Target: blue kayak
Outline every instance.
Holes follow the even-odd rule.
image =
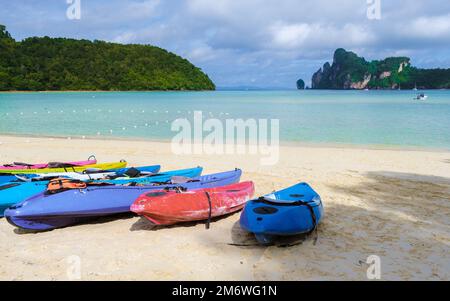
[[[0,186],[0,217],[2,216],[5,209],[13,205],[23,201],[37,194],[45,191],[49,181],[37,181],[35,182],[13,182],[4,184]],[[193,168],[166,172],[135,178],[120,178],[115,180],[93,181],[88,181],[93,183],[104,182],[111,184],[127,184],[133,182],[140,183],[144,183],[164,182],[169,180],[174,176],[194,177],[200,175],[202,171],[202,167]],[[146,171],[147,167],[135,168],[141,171]]]
[[[307,183],[300,183],[291,187],[264,196],[257,199],[252,200],[247,203],[240,217],[240,224],[243,229],[249,232],[254,233],[257,240],[263,244],[271,244],[277,236],[286,236],[309,233],[313,231],[321,221],[323,214],[323,205],[320,197]]]
[[[84,189],[75,189],[53,194],[41,193],[32,197],[21,203],[14,205],[5,211],[5,216],[10,223],[20,228],[36,230],[47,230],[66,226],[83,222],[91,219],[97,217],[130,212],[130,207],[136,199],[142,194],[150,190],[173,189],[179,189],[184,190],[189,189],[211,188],[231,184],[239,182],[242,172],[241,170],[237,169],[232,171],[202,176],[186,179],[184,183],[180,183],[180,178],[177,179],[177,183],[154,183],[153,185],[137,186],[124,186],[120,185],[102,186],[89,186]]]

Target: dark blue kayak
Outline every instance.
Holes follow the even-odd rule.
[[[257,240],[263,244],[270,244],[278,236],[287,236],[308,233],[313,231],[321,221],[323,214],[323,205],[320,197],[307,183],[300,183],[291,187],[264,196],[260,198],[249,201],[241,214],[240,220],[240,224],[243,229],[249,232],[254,233]]]
[[[173,189],[188,189],[211,188],[235,183],[239,182],[242,172],[241,170],[237,169],[232,171],[190,178],[186,178],[183,184],[183,179],[177,178],[176,183],[169,181],[166,183],[157,183],[141,186],[124,186],[120,185],[100,186],[89,186],[84,189],[76,189],[50,195],[42,193],[32,197],[23,202],[11,207],[5,211],[5,216],[10,223],[20,228],[36,230],[47,230],[66,226],[82,222],[97,217],[130,212],[130,207],[137,197],[150,190]]]

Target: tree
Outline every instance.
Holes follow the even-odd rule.
[[[78,40],[62,38],[37,37],[27,38],[20,42],[15,42],[6,30],[5,26],[0,25],[0,90],[145,90],[215,90],[215,85],[205,73],[185,59],[158,47],[147,45],[126,45],[110,43],[99,41]]]
[[[305,88],[305,84],[304,80],[300,79],[299,79],[296,84],[297,85],[297,89],[302,90],[306,89]]]

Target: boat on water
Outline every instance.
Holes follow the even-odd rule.
[[[289,236],[301,234],[306,234],[314,231],[322,219],[324,211],[320,196],[306,183],[300,183],[291,187],[265,195],[257,199],[252,200],[247,203],[240,217],[240,226],[245,230],[254,234],[258,242],[262,244],[271,244],[280,236]]]
[[[429,97],[423,93],[421,93],[417,95],[414,99],[415,100],[422,100],[422,101],[427,99]]]

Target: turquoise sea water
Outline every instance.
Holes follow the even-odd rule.
[[[430,97],[425,101],[416,101],[412,99],[417,93],[413,91],[217,91],[213,92],[74,92],[52,93],[0,93],[0,134],[42,135],[67,137],[136,138],[159,140],[171,139],[175,133],[170,130],[171,121],[184,116],[192,120],[193,110],[203,111],[204,118],[211,117],[220,119],[233,118],[276,118],[280,120],[280,140],[287,142],[349,144],[379,146],[399,146],[450,149],[450,91],[424,91]]]

